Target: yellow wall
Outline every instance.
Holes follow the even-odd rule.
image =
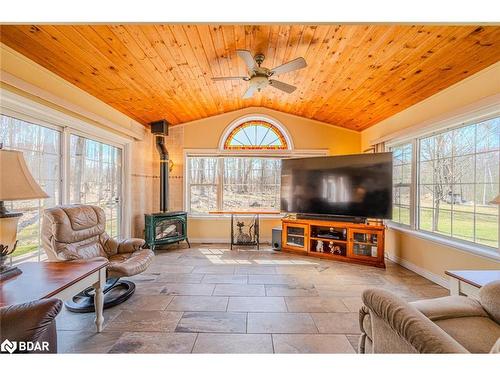
[[[188,149],[218,149],[220,139],[223,135],[226,128],[235,120],[246,115],[267,115],[277,120],[286,127],[292,139],[293,144],[296,150],[313,149],[320,149],[327,150],[330,155],[339,154],[359,153],[361,137],[360,133],[312,120],[264,108],[252,107],[185,124],[182,126],[184,135],[183,148]],[[221,217],[201,218],[190,217],[188,226],[189,236],[196,241],[212,241],[219,242],[228,241],[230,230],[230,222],[228,218]],[[262,241],[270,241],[272,228],[282,225],[279,218],[268,218],[262,217],[260,231]],[[170,200],[177,199],[171,193]],[[173,160],[176,165],[181,161]]]
[[[295,149],[328,149],[330,154],[343,154],[356,153],[360,152],[360,133],[317,121],[304,118],[269,109],[258,107],[251,107],[245,109],[227,113],[205,119],[184,124],[184,148],[217,148],[219,140],[227,126],[233,121],[242,116],[255,114],[262,115],[268,115],[282,123],[287,129],[291,136]]]
[[[500,62],[405,110],[385,120],[362,132],[362,148],[365,149],[382,137],[389,137],[394,133],[422,123],[431,121],[435,118],[445,117],[447,113],[451,113],[480,100],[500,93]],[[396,257],[408,266],[428,272],[446,281],[444,271],[448,269],[500,269],[500,261],[473,254],[448,246],[417,237],[414,235],[391,229],[387,231],[386,251],[389,256]]]

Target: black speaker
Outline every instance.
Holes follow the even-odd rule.
[[[150,123],[151,129],[152,134],[158,135],[162,135],[167,136],[168,134],[169,123],[165,120],[160,120],[158,121],[152,122]]]
[[[272,246],[273,250],[277,250],[277,251],[281,250],[282,232],[282,228],[278,227],[272,229]]]

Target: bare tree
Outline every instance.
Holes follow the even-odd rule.
[[[473,169],[483,169],[484,179],[482,198],[482,204],[487,204],[489,199],[486,191],[488,184],[494,183],[494,175],[493,168],[498,168],[498,153],[486,154],[492,156],[484,160],[484,164],[475,168],[475,163],[470,164],[466,162],[466,156],[462,161],[457,161],[457,157],[468,155],[472,158],[478,158],[474,155],[478,147],[484,147],[488,150],[488,145],[492,143],[491,138],[500,136],[497,132],[486,127],[472,126],[460,129],[456,133],[448,132],[435,135],[429,140],[421,142],[420,156],[424,160],[428,160],[432,165],[432,189],[433,209],[432,231],[438,231],[441,203],[460,204],[464,201],[463,183],[477,172]],[[453,192],[453,185],[461,187],[459,193]]]

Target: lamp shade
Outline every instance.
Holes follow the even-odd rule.
[[[27,166],[24,158],[22,152],[18,151],[0,149],[0,201],[24,200],[35,199],[48,198],[48,195],[45,193],[34,179]]]

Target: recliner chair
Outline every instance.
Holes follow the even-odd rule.
[[[101,208],[96,206],[75,204],[75,205],[58,206],[44,210],[42,221],[42,242],[49,261],[80,261],[100,257],[106,258],[110,261],[107,270],[107,281],[104,291],[104,309],[123,303],[135,292],[135,284],[130,281],[118,280],[122,277],[131,276],[144,272],[151,263],[154,255],[151,250],[143,248],[145,241],[137,238],[127,239],[119,241],[109,236],[105,231],[105,213]],[[65,302],[66,307],[72,312],[90,312],[95,311],[93,295],[93,289],[89,288],[76,296],[70,301]]]
[[[0,341],[3,345],[7,344],[6,340],[13,342],[29,342],[37,345],[29,349],[27,348],[23,349],[16,345],[10,347],[13,353],[57,353],[57,341],[56,318],[62,307],[62,303],[59,299],[53,298],[48,298],[15,305],[0,307]]]
[[[360,310],[360,329],[362,333],[359,342],[359,353],[500,353],[500,280],[489,283],[481,288],[479,294],[479,300],[470,297],[460,296],[449,296],[412,302],[407,302],[387,290],[379,289],[368,289],[363,292],[362,297],[364,304]]]

